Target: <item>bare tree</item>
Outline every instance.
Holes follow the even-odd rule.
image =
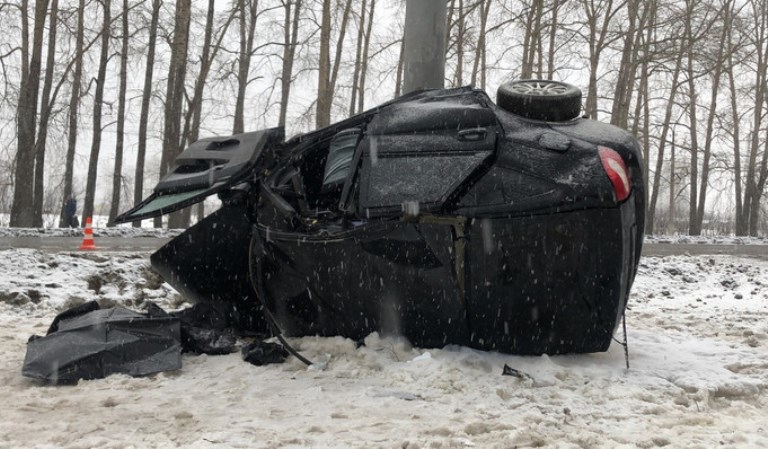
[[[180,153],[182,106],[185,89],[186,64],[188,53],[188,47],[191,16],[191,0],[178,0],[176,7],[176,26],[174,30],[171,48],[171,58],[169,68],[164,116],[163,149],[160,176],[164,176],[170,171],[172,163]],[[189,209],[183,211],[174,213],[170,215],[168,224],[169,228],[185,228],[189,222]]]
[[[68,112],[69,112],[68,129],[68,142],[65,163],[65,168],[63,192],[63,201],[65,202],[73,197],[73,183],[74,161],[77,144],[78,130],[77,132],[83,65],[84,39],[84,18],[85,0],[79,0],[77,12],[77,25],[75,51],[74,59],[75,63],[74,73],[72,79],[72,84]],[[62,204],[59,225],[61,227],[67,225],[64,221],[65,215],[64,204]]]
[[[97,74],[94,98],[93,121],[93,135],[88,170],[86,185],[85,199],[83,207],[83,218],[81,222],[85,223],[87,218],[92,216],[94,211],[94,203],[97,179],[98,162],[101,144],[102,130],[102,107],[104,95],[104,89],[108,59],[111,18],[111,0],[103,0],[103,23],[101,31],[101,50]]]
[[[363,53],[360,71],[358,105],[357,110],[361,112],[365,109],[365,96],[366,82],[368,70],[368,65],[371,37],[373,25],[373,21],[375,14],[376,0],[370,0],[370,9],[367,14],[369,18],[367,23],[366,28],[363,46]]]
[[[557,47],[556,40],[557,33],[559,26],[559,12],[562,5],[561,0],[554,0],[551,9],[551,19],[549,25],[549,37],[547,65],[547,79],[553,79],[555,70],[555,55]],[[483,46],[485,42],[485,38],[483,38]],[[487,15],[487,11],[486,9],[485,15]]]
[[[643,33],[643,27],[647,21],[650,10],[654,7],[655,1],[642,2],[639,0],[627,0],[628,27],[623,37],[624,41],[611,114],[611,124],[624,128],[627,127],[632,90],[638,65],[638,51]],[[641,2],[645,5],[643,9],[642,17],[640,17],[639,9]]]
[[[30,58],[28,27],[28,0],[22,0],[22,55],[21,74],[17,112],[17,153],[14,174],[14,182],[15,186],[10,221],[10,227],[31,227],[34,223],[34,184],[35,142],[37,122],[37,106],[38,102],[44,29],[46,15],[48,4],[47,0],[36,0],[35,7],[31,54]]]
[[[579,0],[586,14],[587,42],[589,49],[589,82],[585,108],[586,113],[593,119],[598,119],[598,88],[597,83],[600,60],[603,52],[613,40],[618,39],[620,35],[610,35],[609,30],[609,25],[620,9],[620,5],[615,5],[613,0]]]
[[[735,51],[733,31],[733,26],[725,26],[728,44],[726,72],[729,80],[729,84],[731,119],[731,132],[733,148],[733,168],[735,203],[735,226],[734,231],[736,235],[742,236],[748,234],[748,227],[747,223],[744,219],[744,202],[742,186],[743,186],[741,160],[742,156],[741,151],[741,140],[740,125],[741,117],[737,98],[738,94],[735,79],[735,62],[734,55]],[[731,23],[734,17],[730,16]]]
[[[139,123],[139,130],[137,156],[135,174],[134,197],[134,203],[139,204],[143,198],[144,172],[146,152],[149,115],[149,111],[151,100],[156,47],[156,39],[159,20],[160,7],[162,3],[161,0],[152,0],[152,9],[151,14],[150,27],[148,31],[149,37],[143,90]],[[140,227],[142,222],[136,221],[132,223],[132,227]],[[161,226],[160,220],[155,220],[155,227]]]
[[[675,214],[676,193],[675,195],[676,181],[676,136],[674,128],[672,130],[672,136],[670,144],[670,171],[668,183],[669,185],[669,202],[668,225],[667,232],[671,231],[670,227],[673,227],[676,219]]]
[[[712,62],[713,68],[709,111],[708,112],[700,183],[696,213],[692,214],[689,232],[693,235],[701,235],[710,174],[710,165],[712,154],[712,145],[714,138],[714,127],[721,81],[725,60],[725,47],[727,43],[728,28],[732,22],[731,15],[733,7],[732,0],[725,0],[719,15],[722,19],[722,25],[715,58]]]
[[[202,52],[200,59],[200,70],[194,85],[193,94],[190,100],[184,122],[184,129],[180,146],[183,147],[198,140],[202,114],[203,95],[213,61],[216,57],[228,28],[235,17],[237,10],[233,11],[217,33],[218,36],[215,45],[212,45],[215,10],[215,0],[208,0],[208,6],[206,18]],[[205,215],[204,201],[200,201],[197,205],[196,215],[200,221]]]
[[[122,173],[125,126],[126,93],[127,87],[127,68],[129,41],[129,36],[128,19],[129,9],[128,0],[123,0],[123,7],[121,23],[122,32],[120,58],[118,102],[117,127],[116,138],[115,159],[112,188],[112,194],[108,222],[112,223],[118,214],[120,205],[121,189],[123,181]]]
[[[534,62],[537,57],[537,51],[540,51],[540,42],[542,30],[542,25],[544,9],[544,0],[530,0],[530,4],[524,4],[525,12],[525,17],[523,47],[523,54],[520,77],[523,79],[533,78],[533,74]]]
[[[486,40],[488,17],[491,4],[491,0],[481,0],[479,4],[480,12],[480,28],[475,52],[472,72],[471,77],[471,84],[477,87],[479,78],[479,89],[485,89],[486,81],[486,57],[487,49]],[[554,53],[554,48],[550,47],[552,53]],[[554,1],[557,5],[558,0]],[[554,32],[552,35],[554,40]]]
[[[666,105],[664,118],[662,124],[662,130],[657,149],[657,156],[650,199],[646,216],[646,234],[654,234],[654,221],[659,194],[661,190],[661,175],[663,167],[664,153],[667,138],[670,128],[673,111],[678,88],[680,84],[679,79],[682,70],[682,66],[684,51],[676,51],[675,64],[673,70],[672,82]]]
[[[287,114],[293,75],[293,68],[298,40],[299,20],[301,12],[302,0],[283,0],[283,6],[285,11],[284,20],[284,43],[282,59],[282,68],[280,77],[281,85],[281,91],[280,108],[278,126],[284,127],[286,123]]]
[[[213,63],[219,51],[222,47],[222,42],[230,25],[236,16],[238,10],[233,10],[225,22],[216,33],[216,43],[212,44],[214,34],[215,0],[208,0],[208,4],[202,49],[202,53],[200,57],[200,69],[194,84],[193,93],[190,99],[184,122],[184,129],[182,133],[182,147],[198,140],[202,114],[203,95]]]
[[[454,86],[463,86],[464,58],[466,39],[467,19],[464,0],[458,0],[458,16],[454,24],[456,28],[456,32],[454,44],[456,57],[456,67],[454,79]]]
[[[316,109],[316,126],[320,128],[330,125],[332,107],[338,73],[346,30],[351,7],[351,0],[345,0],[343,11],[336,44],[336,51],[332,65],[330,52],[332,20],[331,13],[331,0],[323,0],[321,16],[319,61],[318,68],[318,87]]]
[[[352,84],[351,91],[349,113],[350,116],[356,114],[357,99],[359,88],[360,73],[362,62],[362,49],[364,42],[365,25],[366,19],[367,0],[361,0],[361,8],[359,16],[357,37],[356,40],[356,45],[355,62],[353,68]],[[398,72],[399,79],[396,82],[396,96],[399,96],[399,86],[402,82],[401,74]],[[402,45],[401,47],[401,58],[402,56]]]
[[[396,71],[396,76],[395,97],[399,97],[402,91],[404,70],[405,56],[405,51],[404,39],[400,39],[400,48],[397,66]]]
[[[758,155],[761,149],[760,132],[763,119],[763,110],[766,97],[766,84],[768,80],[768,3],[757,0],[752,0],[748,3],[752,6],[752,18],[754,22],[753,44],[755,49],[754,87],[755,95],[755,102],[752,117],[752,129],[750,142],[744,199],[741,221],[743,230],[744,224],[747,224],[749,235],[757,235],[757,228],[760,210],[760,202],[765,181],[760,182],[762,177],[761,168],[764,164],[758,165]]]
[[[46,65],[40,109],[40,121],[38,127],[38,135],[35,145],[34,194],[33,210],[34,208],[33,227],[43,227],[43,200],[45,184],[45,156],[49,124],[52,107],[51,92],[53,84],[53,76],[55,60],[58,16],[58,0],[52,0],[50,11],[50,22]]]
[[[244,115],[246,91],[249,82],[251,60],[253,53],[256,27],[259,8],[259,0],[238,0],[240,45],[239,49],[237,79],[237,91],[233,129],[233,133],[236,134],[244,132]]]
[[[689,198],[689,233],[697,231],[695,235],[701,234],[695,227],[696,216],[697,210],[698,192],[697,188],[698,178],[698,127],[697,106],[698,100],[697,89],[695,80],[696,76],[694,72],[694,47],[698,41],[694,35],[693,28],[696,0],[686,0],[686,7],[684,20],[684,37],[686,44],[685,52],[686,58],[687,79],[689,103],[688,108],[689,113],[690,147],[690,180],[689,185],[690,189]]]

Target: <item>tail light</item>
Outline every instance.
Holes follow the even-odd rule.
[[[632,189],[632,184],[627,167],[620,155],[615,150],[602,146],[598,146],[598,151],[603,167],[613,186],[617,202],[621,202],[628,198]]]

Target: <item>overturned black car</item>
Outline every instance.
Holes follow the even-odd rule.
[[[180,210],[217,192],[224,206],[152,254],[151,265],[189,300],[228,304],[240,327],[258,331],[277,329],[289,336],[339,335],[358,340],[375,331],[403,336],[416,346],[437,347],[452,344],[511,353],[528,354],[606,351],[623,316],[638,262],[643,238],[644,202],[640,149],[635,139],[626,131],[580,117],[581,91],[567,84],[536,80],[505,83],[499,90],[497,105],[483,91],[466,88],[415,92],[320,130],[285,141],[282,128],[196,141],[177,158],[175,169],[161,180],[149,198],[116,220],[127,222]]]

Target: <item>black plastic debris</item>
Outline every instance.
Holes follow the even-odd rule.
[[[89,313],[100,308],[100,307],[97,301],[91,301],[75,306],[60,313],[56,316],[46,332],[46,336],[57,331],[59,327],[59,323],[63,320],[69,319]]]
[[[243,360],[257,366],[284,362],[289,354],[280,344],[258,341],[257,341],[244,346],[241,350]]]
[[[532,379],[530,375],[511,367],[504,363],[502,374],[504,376],[510,376],[515,377],[522,380],[528,379]]]
[[[231,331],[221,331],[213,329],[207,329],[196,327],[187,326],[182,321],[182,336],[183,352],[189,352],[197,354],[220,355],[231,353],[235,351],[236,343],[236,338]]]
[[[26,355],[22,370],[23,376],[55,383],[69,383],[82,379],[102,378],[114,373],[122,373],[134,376],[142,376],[158,372],[181,369],[180,319],[168,316],[147,316],[122,308],[96,309],[89,303],[78,308],[65,311],[54,320],[49,333],[45,337],[33,338],[28,342]]]
[[[150,302],[147,306],[147,315],[151,317],[174,317],[179,319],[181,323],[181,336],[182,352],[187,353],[215,355],[229,354],[235,351],[236,338],[228,318],[226,307],[218,307],[214,304],[203,303],[174,312],[167,312],[155,303]]]

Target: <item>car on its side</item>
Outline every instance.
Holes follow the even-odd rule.
[[[623,316],[637,267],[643,239],[645,198],[640,147],[630,132],[580,116],[582,92],[571,85],[552,81],[522,80],[501,85],[496,105],[484,91],[470,88],[428,90],[411,93],[333,125],[286,140],[280,128],[196,141],[177,158],[175,168],[159,182],[151,196],[116,220],[128,222],[176,211],[217,193],[224,205],[151,255],[152,266],[189,300],[226,304],[241,327],[263,332],[274,326],[287,336],[338,335],[359,340],[373,332],[404,336],[414,345],[431,348],[454,344],[509,353],[532,354],[606,351]]]

